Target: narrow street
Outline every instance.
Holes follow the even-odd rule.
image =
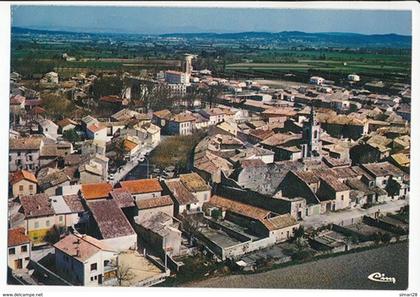
[[[341,224],[342,220],[348,222],[355,218],[355,220],[364,216],[373,214],[378,211],[382,213],[392,212],[400,210],[404,206],[408,205],[409,200],[396,200],[394,201],[390,201],[384,204],[373,206],[367,209],[358,208],[350,210],[346,210],[337,212],[331,212],[317,216],[312,216],[304,218],[301,224],[306,228],[317,228],[326,225],[334,223],[335,224]]]
[[[145,153],[149,153],[156,147],[151,147],[147,146],[141,148],[137,155],[127,162],[124,166],[120,167],[116,173],[114,174],[114,178],[109,182],[115,185],[117,183],[122,180],[126,178],[127,175],[140,164],[145,164],[145,170],[144,174],[139,174],[141,175],[136,178],[147,178],[146,166],[149,165],[148,162],[148,156],[144,156],[147,154]],[[140,162],[141,157],[142,158],[146,159],[141,163]],[[142,167],[144,166],[139,166]]]

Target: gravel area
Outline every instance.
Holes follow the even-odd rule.
[[[187,287],[239,288],[293,288],[316,289],[366,289],[403,290],[407,288],[408,284],[408,242],[403,242],[361,252],[323,259],[313,262],[278,269],[262,273],[245,275],[234,275],[209,279],[197,282],[189,283]],[[374,282],[368,279],[368,276],[375,272],[383,273],[388,277],[396,277],[396,283],[386,283]]]

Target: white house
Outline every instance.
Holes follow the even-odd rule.
[[[107,132],[107,127],[104,125],[100,123],[95,123],[88,126],[87,126],[86,130],[86,134],[87,138],[97,140],[105,141],[105,143],[108,139]]]
[[[111,279],[115,278],[116,265],[118,254],[100,241],[92,237],[85,235],[70,234],[62,239],[54,245],[55,251],[56,270],[63,278],[75,285],[90,286],[98,286]]]
[[[23,228],[8,229],[8,266],[13,270],[25,269],[30,261],[31,251],[31,242],[29,238],[25,233],[25,229]]]
[[[322,85],[324,83],[325,79],[321,77],[316,76],[312,76],[309,81],[310,84]]]

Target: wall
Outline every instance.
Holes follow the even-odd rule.
[[[138,210],[138,216],[141,221],[147,220],[154,215],[160,212],[162,212],[168,214],[169,216],[173,216],[174,214],[174,206],[173,204],[171,205],[164,206],[160,207],[157,207],[145,209]]]
[[[44,216],[46,217],[31,218],[26,220],[25,229],[27,232],[28,237],[36,244],[44,242],[44,238],[48,231],[52,228],[55,223],[55,216]]]
[[[10,172],[15,171],[21,169],[28,170],[33,172],[39,169],[40,164],[39,163],[39,149],[37,150],[29,150],[13,151],[9,151],[9,170]],[[17,163],[19,159],[21,163],[19,166]],[[20,156],[17,155],[20,153]],[[32,160],[29,159],[32,158]]]
[[[135,232],[134,234],[126,236],[119,237],[106,239],[102,239],[101,241],[113,250],[118,251],[123,251],[137,248],[137,235]]]
[[[37,190],[37,184],[26,180],[22,180],[12,185],[14,186],[12,186],[13,197],[36,194]],[[22,188],[24,189],[20,190],[20,186],[24,187]],[[30,186],[32,186],[32,189],[30,189]]]
[[[80,171],[80,182],[81,184],[98,183],[102,182],[103,180],[102,176],[99,176],[95,174],[90,173],[86,171],[82,171],[81,173]]]
[[[276,230],[272,231],[270,231],[270,237],[274,237],[275,241],[278,242],[283,242],[289,239],[294,236],[295,231],[299,228],[299,224],[297,224],[292,226],[291,226]]]
[[[85,279],[84,274],[84,265],[80,262],[57,249],[55,249],[55,265],[57,273],[66,280],[75,285],[85,285],[84,280]]]
[[[22,268],[26,268],[29,263],[30,259],[31,251],[31,245],[32,244],[28,243],[26,244],[15,246],[9,246],[8,249],[8,266],[12,269],[14,270],[16,268],[15,264],[15,260],[17,260],[21,259],[22,261]],[[13,247],[15,251],[14,254],[10,254],[10,251]],[[22,248],[25,248],[26,246],[26,251],[22,251]]]
[[[161,192],[152,192],[150,193],[133,193],[132,195],[136,202],[137,201],[143,199],[147,199],[152,198],[159,197],[161,196]]]

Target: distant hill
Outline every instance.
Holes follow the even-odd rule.
[[[368,46],[398,47],[407,48],[411,47],[412,37],[410,36],[394,34],[377,34],[369,35],[354,33],[341,33],[337,32],[317,33],[309,33],[297,31],[285,31],[274,33],[266,32],[252,32],[230,33],[183,33],[163,34],[159,36],[166,37],[191,38],[214,39],[258,39],[258,38],[270,40],[274,40],[286,42],[291,41],[312,42],[347,45]]]
[[[411,48],[412,40],[411,36],[392,34],[377,34],[369,35],[354,33],[326,32],[327,33],[309,33],[297,31],[284,31],[275,33],[267,32],[251,32],[229,33],[176,33],[155,35],[161,37],[169,37],[190,39],[195,38],[214,40],[234,40],[239,41],[252,39],[256,40],[259,39],[267,41],[273,41],[281,43],[293,42],[294,44],[315,45],[336,46],[349,47],[353,46],[360,47],[379,47],[402,48]],[[12,34],[72,34],[113,35],[136,35],[143,36],[146,34],[140,34],[108,33],[74,32],[62,30],[58,31],[37,29],[32,29],[16,27],[12,27]]]

